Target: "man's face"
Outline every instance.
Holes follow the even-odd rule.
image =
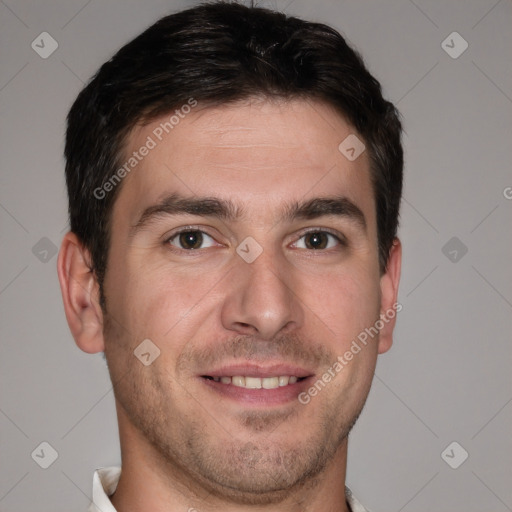
[[[155,458],[180,475],[195,481],[217,493],[229,494],[243,501],[250,493],[269,494],[283,491],[317,474],[341,454],[349,430],[360,412],[369,390],[379,347],[375,337],[305,405],[297,398],[308,391],[351,345],[360,333],[376,323],[382,310],[374,195],[370,180],[367,152],[350,162],[337,147],[354,130],[332,109],[322,104],[295,100],[287,103],[256,102],[202,109],[198,105],[159,141],[156,130],[168,116],[134,130],[128,141],[126,158],[152,138],[157,144],[125,179],[113,209],[111,242],[106,278],[105,352],[115,389],[121,433],[155,453]],[[133,352],[147,338],[160,349],[160,356],[146,367]]]

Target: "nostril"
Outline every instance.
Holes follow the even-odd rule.
[[[241,330],[253,332],[257,330],[256,329],[252,324],[243,322],[236,322],[236,327]]]

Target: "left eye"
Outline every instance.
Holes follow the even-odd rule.
[[[215,245],[215,241],[212,237],[201,231],[197,230],[189,230],[187,231],[183,231],[171,237],[168,241],[170,244],[184,250],[193,250],[211,247]]]
[[[341,244],[341,240],[333,234],[323,231],[314,231],[305,234],[293,245],[296,247],[302,249],[314,250],[318,250],[329,249]]]

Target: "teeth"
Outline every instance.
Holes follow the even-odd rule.
[[[221,377],[213,377],[214,382],[220,382],[224,384],[231,384],[238,387],[243,387],[249,389],[274,389],[296,383],[298,379],[296,376],[278,376],[261,378],[246,376],[234,376],[232,377],[225,376]]]
[[[266,389],[274,389],[279,387],[279,377],[267,377],[269,378],[265,378],[261,379],[262,383],[262,387]]]
[[[231,383],[235,386],[241,387],[245,387],[245,378],[241,376],[233,376],[231,379]]]
[[[262,386],[262,379],[260,378],[249,377],[245,377],[245,387],[251,389],[260,389]]]

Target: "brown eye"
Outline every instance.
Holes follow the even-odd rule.
[[[305,237],[305,244],[308,249],[325,249],[328,244],[328,237],[326,233],[318,232],[308,233]]]
[[[209,247],[213,246],[215,242],[212,237],[201,231],[197,230],[189,230],[178,233],[169,239],[169,243],[174,246],[184,250],[195,250]]]
[[[312,231],[305,234],[294,244],[297,248],[303,249],[314,250],[319,250],[330,249],[339,245],[343,245],[342,241],[336,236],[328,232],[322,231]]]

